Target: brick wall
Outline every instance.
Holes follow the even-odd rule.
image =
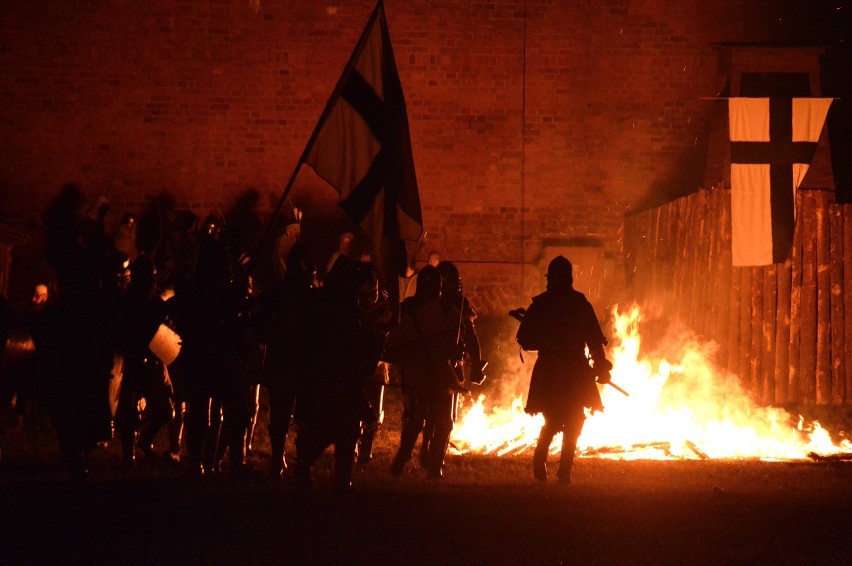
[[[607,301],[618,300],[621,290],[621,234],[624,212],[639,203],[695,190],[703,172],[703,146],[712,105],[699,97],[716,94],[719,57],[710,42],[772,39],[777,30],[757,16],[768,13],[762,3],[690,0],[492,0],[386,0],[385,5],[409,111],[413,145],[428,237],[423,252],[433,249],[458,262],[475,304],[486,313],[517,305],[543,282],[537,271],[544,241],[590,241],[603,248],[611,266],[606,276]],[[116,211],[140,211],[151,197],[167,189],[179,204],[203,215],[227,206],[244,188],[259,188],[269,209],[278,198],[374,4],[372,0],[306,1],[268,0],[6,0],[0,16],[0,215],[13,225],[36,217],[63,182],[76,181],[90,196],[106,195]],[[300,177],[293,197],[310,215],[326,218],[334,196],[310,172]],[[317,256],[329,253],[339,228],[333,224],[315,239]]]

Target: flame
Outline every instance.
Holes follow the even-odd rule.
[[[756,458],[770,460],[804,459],[810,452],[823,456],[852,451],[852,442],[844,439],[835,444],[826,430],[817,422],[806,423],[802,417],[795,419],[783,409],[760,406],[750,399],[735,376],[721,374],[711,362],[716,345],[685,338],[669,344],[676,362],[660,357],[640,356],[640,311],[637,305],[624,312],[613,308],[614,338],[609,356],[614,365],[612,380],[631,394],[628,398],[609,386],[600,390],[606,411],[589,414],[578,442],[578,455],[626,459],[684,458],[689,459],[724,458]],[[486,396],[481,394],[470,406],[460,408],[461,417],[454,428],[452,445],[457,453],[474,452],[499,455],[520,454],[533,448],[544,419],[539,415],[531,416],[524,413],[523,394],[518,394],[518,384],[528,385],[533,360],[514,368],[519,382],[508,384],[510,402],[488,408]],[[556,438],[551,446],[551,453],[560,451],[561,441]]]

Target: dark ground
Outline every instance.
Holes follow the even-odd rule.
[[[321,462],[314,493],[301,494],[289,478],[276,481],[259,475],[237,484],[224,479],[190,482],[184,470],[148,466],[134,472],[119,471],[117,447],[102,448],[91,460],[91,480],[83,487],[70,486],[56,465],[50,431],[44,431],[24,442],[2,434],[3,459],[0,468],[0,564],[265,564],[270,563],[355,564],[852,564],[852,463],[728,461],[618,461],[579,459],[571,487],[533,482],[529,456],[502,458],[474,455],[450,456],[445,480],[430,483],[414,464],[401,479],[393,479],[387,471],[397,435],[393,414],[379,438],[375,461],[355,473],[353,493],[338,495],[328,485],[330,457]],[[262,446],[250,463],[260,470],[265,462]]]

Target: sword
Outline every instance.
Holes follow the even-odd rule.
[[[630,395],[628,392],[616,384],[610,381],[606,384],[612,387],[616,390],[624,395],[624,396],[629,397]]]

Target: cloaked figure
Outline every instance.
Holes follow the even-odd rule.
[[[538,357],[533,370],[525,411],[531,415],[542,413],[545,421],[540,432],[533,458],[534,477],[540,481],[547,481],[546,462],[551,441],[557,432],[563,432],[562,449],[557,476],[560,483],[570,484],[577,440],[580,436],[585,419],[585,407],[595,411],[603,409],[595,378],[601,384],[609,382],[612,365],[605,357],[604,347],[607,343],[592,306],[583,294],[573,288],[573,265],[561,255],[550,261],[547,272],[547,290],[533,299],[528,309],[520,309],[512,315],[522,320],[516,338],[523,349],[538,351]],[[585,353],[587,347],[594,367],[590,365]]]

